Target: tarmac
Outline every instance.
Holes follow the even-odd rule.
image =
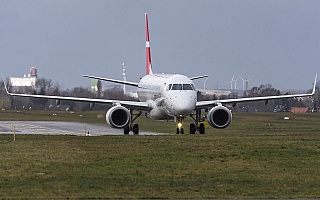
[[[89,132],[91,136],[112,135],[123,135],[123,129],[115,129],[110,127],[106,125],[98,125],[85,123],[71,122],[64,122],[42,121],[0,121],[0,134],[13,134],[14,132],[17,134],[32,134],[55,135],[84,135]],[[163,135],[168,133],[158,133],[152,132],[140,131],[138,135]],[[130,134],[134,134],[131,131]]]

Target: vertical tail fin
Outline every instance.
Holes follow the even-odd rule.
[[[151,60],[150,43],[149,35],[148,20],[148,15],[149,14],[145,13],[146,27],[145,26],[146,30],[146,74],[153,74],[152,71],[152,64]]]

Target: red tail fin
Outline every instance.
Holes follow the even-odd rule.
[[[148,15],[149,14],[145,13],[146,27],[146,74],[152,74],[152,64],[151,60],[150,43],[149,35],[148,20]]]

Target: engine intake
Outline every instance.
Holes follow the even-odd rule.
[[[112,107],[107,111],[106,116],[106,121],[109,126],[113,128],[120,128],[118,129],[125,128],[130,123],[131,117],[130,111],[126,108],[122,106],[119,105],[117,106]]]
[[[230,110],[224,106],[220,105],[218,106],[216,106],[211,109],[210,110],[207,115],[207,119],[210,126],[214,128],[223,129],[229,126],[232,120],[232,114]]]

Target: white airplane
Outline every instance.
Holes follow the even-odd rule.
[[[205,133],[204,121],[207,120],[210,126],[214,128],[221,129],[228,127],[232,121],[232,114],[226,104],[236,105],[236,103],[262,100],[266,102],[275,99],[299,97],[305,97],[314,95],[316,83],[316,75],[312,93],[308,94],[285,95],[247,98],[231,99],[204,101],[197,101],[197,92],[192,80],[207,77],[207,75],[188,78],[190,77],[179,74],[153,74],[152,69],[148,22],[148,16],[146,12],[145,16],[146,24],[146,75],[141,78],[139,82],[131,82],[93,76],[83,75],[85,77],[127,85],[133,86],[138,88],[137,94],[140,102],[116,100],[97,99],[89,98],[71,97],[40,95],[9,93],[6,86],[7,93],[12,96],[42,98],[55,99],[57,104],[62,100],[67,100],[84,102],[88,102],[93,107],[95,103],[108,104],[113,106],[106,112],[106,121],[109,126],[119,129],[124,129],[124,134],[129,134],[130,130],[135,134],[139,134],[139,125],[133,123],[143,112],[147,118],[151,118],[159,120],[170,119],[174,119],[177,124],[176,130],[177,134],[183,134],[184,130],[182,124],[189,115],[195,122],[190,124],[190,134],[195,134],[196,130],[201,134]],[[203,109],[208,111],[206,117],[202,117],[201,113]],[[136,111],[137,115],[132,112]]]

